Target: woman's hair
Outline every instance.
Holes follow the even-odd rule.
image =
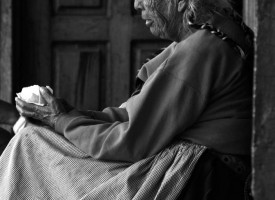
[[[224,9],[232,9],[231,5],[230,0],[183,0],[187,3],[186,9],[183,14],[183,18],[184,22],[187,22],[191,20],[195,23],[203,23],[207,21],[213,14],[222,14]],[[180,0],[174,0],[178,2]]]
[[[191,21],[194,23],[204,23],[210,19],[214,14],[223,14],[223,10],[226,9],[232,9],[231,0],[183,0],[186,4],[186,9],[182,12],[184,13],[178,13],[178,2],[181,0],[151,0],[151,6],[155,11],[159,17],[164,23],[169,30],[168,24],[173,24],[182,23],[183,27],[178,27],[181,29],[177,31],[179,34],[182,30],[182,28],[186,31],[190,31],[189,30],[188,22]],[[163,8],[164,4],[169,5],[170,15],[172,16],[169,18],[174,20],[172,21],[168,21],[162,13]]]

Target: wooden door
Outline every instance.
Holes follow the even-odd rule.
[[[16,67],[17,71],[16,75],[16,91],[20,90],[21,87],[34,84],[45,85],[50,85],[54,90],[56,95],[66,99],[72,104],[76,106],[80,109],[101,109],[107,106],[117,106],[127,99],[133,87],[133,83],[137,70],[149,55],[158,49],[167,45],[168,41],[162,41],[154,37],[145,26],[144,23],[133,9],[134,0],[21,0],[21,3],[15,2],[17,6],[18,26],[17,43],[19,47],[17,51]]]

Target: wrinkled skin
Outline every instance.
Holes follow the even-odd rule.
[[[62,114],[67,112],[73,108],[70,106],[63,100],[55,98],[47,88],[41,86],[40,91],[40,92],[42,96],[45,100],[47,105],[41,106],[30,103],[28,103],[16,97],[16,107],[21,116],[32,118],[41,122],[44,124],[54,128],[57,118]]]
[[[155,10],[151,1],[152,0],[136,0],[134,5],[136,9],[141,11],[141,16],[144,21],[145,19],[145,25],[149,27],[152,34],[158,37],[164,38],[168,38],[167,33],[164,27],[165,27],[165,24],[164,23],[159,17],[155,11]],[[167,17],[168,16],[167,9],[165,12],[165,10],[161,13],[165,16],[163,17]],[[165,7],[164,5],[160,7]],[[165,2],[167,1],[162,1]],[[166,3],[161,3],[164,4]]]
[[[149,27],[152,34],[163,39],[167,39],[178,42],[182,40],[182,35],[184,35],[183,31],[182,16],[182,11],[178,11],[178,1],[174,0],[135,0],[134,6],[136,10],[140,10],[142,19],[145,20],[146,27]]]

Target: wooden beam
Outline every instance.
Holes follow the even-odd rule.
[[[255,32],[255,60],[254,99],[254,116],[253,139],[253,147],[252,151],[253,155],[253,181],[252,185],[254,198],[256,200],[273,200],[275,196],[275,137],[275,41],[274,37],[275,33],[275,0],[247,0],[247,20],[253,28]]]
[[[4,100],[8,102],[11,102],[12,98],[12,9],[12,5],[11,0],[1,0],[0,3],[0,50],[1,48],[0,57],[0,99]]]
[[[246,24],[255,32],[256,32],[257,21],[256,16],[256,0],[243,0],[243,17]]]

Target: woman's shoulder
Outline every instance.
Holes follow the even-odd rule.
[[[225,71],[229,70],[233,71],[241,69],[243,63],[242,58],[238,52],[232,47],[220,38],[206,30],[198,30],[187,38],[177,44],[173,53],[168,59],[165,68],[166,71],[172,72],[181,76],[184,74],[197,73],[202,73],[205,71],[218,71],[222,70]]]
[[[166,63],[163,69],[163,72],[170,75],[179,80],[181,80],[195,88],[200,89],[210,85],[222,85],[215,82],[219,81],[229,82],[233,78],[235,74],[239,73],[242,67],[243,63],[241,56],[229,45],[221,39],[205,30],[199,30],[194,33],[186,39],[178,43],[173,54],[168,58]]]
[[[215,56],[229,56],[237,58],[241,58],[239,54],[235,50],[229,43],[225,41],[221,38],[207,30],[197,30],[197,31],[190,35],[189,37],[182,41],[178,43],[175,49],[175,54],[179,54],[184,55],[184,54],[200,56],[210,55]]]

